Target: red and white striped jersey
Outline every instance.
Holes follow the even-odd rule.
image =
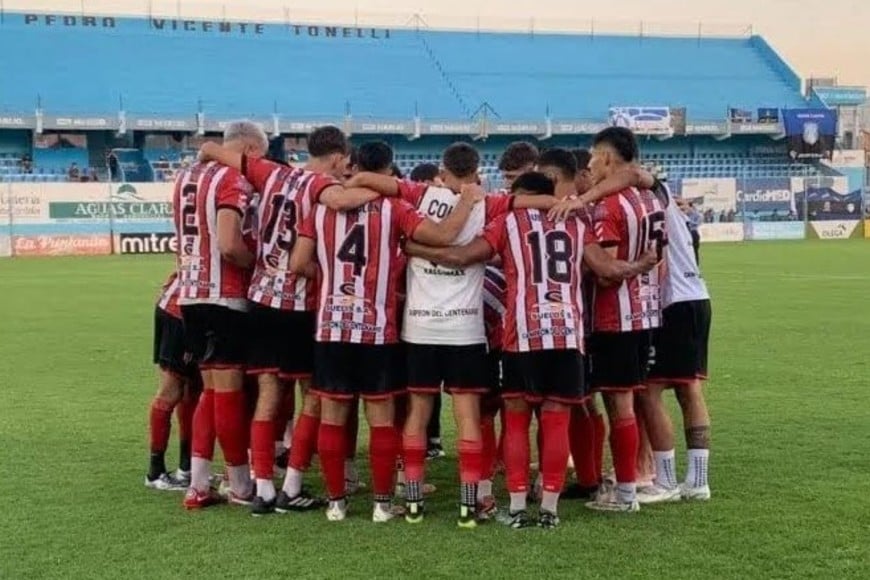
[[[177,271],[173,270],[164,284],[163,284],[159,298],[158,297],[157,307],[175,318],[181,318],[181,312],[178,303],[180,285]]]
[[[398,341],[397,325],[399,277],[405,273],[398,253],[400,237],[411,237],[424,218],[408,203],[400,199],[380,198],[352,211],[337,212],[318,204],[303,225],[300,235],[315,239],[319,289],[317,341],[371,344],[392,344]]]
[[[581,219],[574,217],[562,222],[549,221],[544,211],[524,209],[513,211],[488,225],[483,236],[497,254],[501,256],[507,285],[506,310],[504,321],[503,349],[508,352],[520,352],[575,349],[583,351],[583,304],[581,287],[583,250],[586,243],[597,243],[594,234]]]
[[[322,192],[328,187],[338,183],[333,177],[301,169],[285,166],[263,159],[248,160],[245,176],[259,193],[255,221],[257,258],[247,297],[252,301],[271,308],[294,311],[314,311],[316,304],[316,293],[313,281],[291,273],[289,269],[289,260],[302,223],[310,215]]]
[[[247,309],[247,294],[250,272],[223,260],[218,247],[217,234],[217,214],[220,209],[229,209],[238,212],[243,219],[246,213],[248,200],[253,192],[251,185],[235,169],[212,162],[195,164],[181,172],[176,180],[173,201],[175,225],[178,242],[180,282],[180,304],[216,304],[239,310]]]
[[[663,204],[652,191],[631,188],[605,198],[593,210],[594,230],[603,248],[617,247],[617,259],[630,262],[638,260],[649,248],[657,247],[660,251],[668,242],[664,208]],[[608,286],[597,286],[595,290],[593,326],[595,332],[629,332],[657,328],[661,325],[661,304],[660,265],[649,272],[624,281],[620,285]]]
[[[501,351],[503,347],[503,321],[506,310],[506,299],[507,283],[503,272],[501,268],[489,265],[485,269],[483,289],[483,304],[484,322],[488,346],[491,351]]]

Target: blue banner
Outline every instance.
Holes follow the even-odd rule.
[[[790,156],[794,159],[817,158],[831,158],[833,153],[837,126],[837,114],[835,110],[821,109],[784,109],[782,113],[785,130],[788,140],[788,148]]]
[[[736,195],[738,215],[745,221],[789,221],[799,218],[792,190],[790,178],[750,178],[737,180],[737,191]]]

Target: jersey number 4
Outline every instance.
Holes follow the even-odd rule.
[[[550,281],[561,284],[567,284],[571,282],[571,265],[573,257],[572,238],[566,231],[550,231],[543,235],[544,241],[544,247],[542,248],[540,232],[535,231],[527,233],[526,240],[529,247],[532,264],[532,277],[535,284],[543,283],[543,261],[546,262],[547,277]]]
[[[365,227],[360,224],[355,224],[347,234],[337,253],[338,259],[345,263],[353,265],[353,276],[360,276],[367,263],[365,240]]]

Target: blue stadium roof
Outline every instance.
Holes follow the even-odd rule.
[[[685,107],[691,120],[724,119],[728,108],[804,107],[799,78],[760,37],[734,38],[669,38],[357,29],[268,24],[220,33],[218,23],[205,27],[202,22],[166,21],[120,18],[87,27],[81,15],[65,24],[61,16],[7,14],[0,28],[0,77],[0,112],[33,114],[39,96],[46,112],[78,113],[117,112],[123,98],[124,108],[131,113],[192,116],[200,101],[206,114],[225,116],[268,116],[274,112],[297,117],[342,117],[349,109],[356,118],[409,119],[417,113],[427,119],[468,119],[485,102],[500,119],[542,119],[548,110],[554,119],[605,120],[609,106],[658,106]]]

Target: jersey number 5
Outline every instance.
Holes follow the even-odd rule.
[[[542,251],[540,232],[534,231],[527,234],[526,241],[529,246],[532,263],[533,283],[538,284],[543,283],[543,274],[542,259],[546,259],[547,279],[560,284],[567,284],[571,282],[571,264],[573,256],[572,237],[566,232],[557,230],[547,232],[544,236],[544,251]]]
[[[360,276],[367,263],[367,259],[365,251],[365,227],[360,224],[356,224],[351,229],[346,236],[337,253],[338,259],[345,263],[353,264],[353,276]]]

